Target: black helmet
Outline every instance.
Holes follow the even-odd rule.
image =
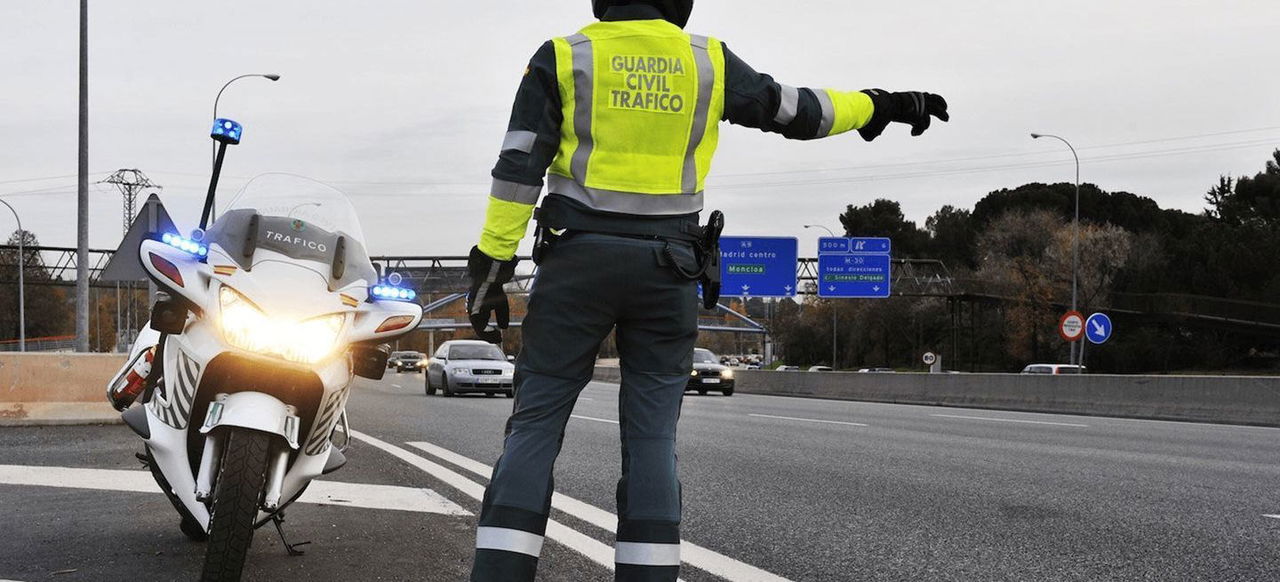
[[[630,4],[646,4],[657,8],[663,15],[664,19],[682,28],[687,24],[693,8],[694,0],[593,0],[593,10],[596,18],[601,18],[609,7]]]

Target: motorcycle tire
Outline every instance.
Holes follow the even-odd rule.
[[[208,544],[201,582],[230,582],[240,580],[242,571],[253,536],[258,507],[265,485],[271,440],[270,436],[261,432],[233,429],[228,434],[210,507],[211,513]]]
[[[442,374],[442,395],[445,397],[453,397],[455,393],[451,389],[449,385],[449,379],[447,374]]]
[[[436,388],[432,383],[429,374],[426,374],[425,383],[425,394],[428,396],[434,396],[436,393]]]

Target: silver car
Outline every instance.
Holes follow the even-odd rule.
[[[509,398],[514,397],[514,366],[500,348],[487,342],[476,340],[453,340],[444,343],[429,360],[426,371],[425,388],[426,395],[434,395],[438,389],[446,397],[464,393],[484,393],[491,396],[502,392]]]

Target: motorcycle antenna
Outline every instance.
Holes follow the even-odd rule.
[[[213,208],[216,190],[222,167],[227,146],[239,144],[242,136],[242,125],[230,119],[218,118],[214,122],[210,137],[219,144],[207,194],[204,204],[199,226],[201,230],[206,230]]]

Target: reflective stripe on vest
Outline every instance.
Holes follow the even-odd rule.
[[[689,35],[665,21],[598,22],[571,36],[553,40],[564,115],[560,150],[549,171],[548,191],[574,199],[593,209],[631,214],[656,215],[689,214],[703,209],[702,189],[718,142],[718,125],[724,110],[724,53],[719,41],[706,37]]]

